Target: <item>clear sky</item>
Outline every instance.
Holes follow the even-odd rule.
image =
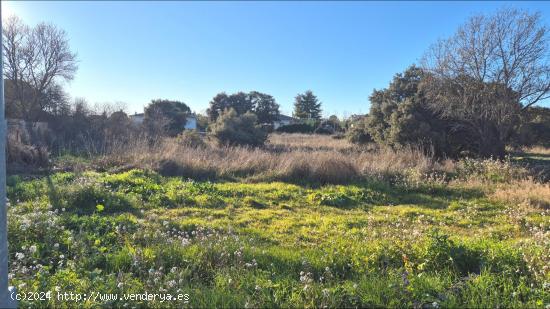
[[[79,69],[75,78],[66,88],[72,97],[86,97],[90,103],[125,102],[128,112],[141,112],[146,104],[153,98],[177,99],[186,102],[195,112],[204,112],[215,93],[258,90],[273,95],[281,106],[281,111],[290,115],[294,96],[298,93],[310,89],[322,100],[324,115],[336,114],[340,116],[368,112],[369,106],[368,97],[373,89],[386,87],[393,75],[419,60],[426,49],[439,38],[448,37],[469,16],[476,13],[489,13],[503,6],[518,7],[541,12],[546,22],[550,24],[550,3],[544,2],[229,2],[63,2],[24,2],[2,1],[2,16],[15,14],[31,25],[44,21],[53,23],[67,31],[71,48],[78,53]]]

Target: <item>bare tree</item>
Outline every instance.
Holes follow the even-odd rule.
[[[40,117],[40,113],[52,108],[52,102],[44,99],[47,93],[58,87],[58,82],[72,80],[77,69],[76,54],[71,51],[65,31],[51,24],[41,23],[32,28],[24,24],[19,18],[15,16],[7,19],[3,25],[3,37],[4,75],[6,79],[10,81],[12,93],[10,97],[13,98],[12,104],[18,104],[19,112],[22,116],[35,121]]]
[[[542,24],[540,15],[514,9],[502,9],[493,15],[489,16],[480,15],[471,17],[454,35],[433,45],[426,54],[423,60],[423,66],[430,74],[426,89],[431,98],[432,106],[445,117],[456,119],[456,130],[468,130],[479,144],[479,152],[483,155],[503,156],[505,143],[522,110],[542,100],[550,97],[550,50],[548,44],[548,28]]]

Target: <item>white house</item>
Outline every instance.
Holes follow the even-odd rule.
[[[195,115],[193,114],[188,116],[187,116],[186,120],[185,129],[190,130],[196,130],[197,128],[197,119]]]
[[[185,123],[184,129],[191,130],[196,130],[197,128],[197,121],[195,113],[187,116],[186,121],[186,125]],[[137,125],[141,125],[143,123],[144,119],[144,113],[136,113],[133,115],[129,116],[133,123]]]
[[[273,122],[273,129],[276,129],[282,126],[292,124],[301,122],[299,120],[299,119],[292,117],[280,114],[278,118],[278,119]]]

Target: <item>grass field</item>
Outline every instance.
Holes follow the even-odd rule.
[[[53,292],[48,302],[22,301],[22,305],[72,306],[55,298],[56,291],[80,293],[187,293],[190,302],[135,301],[98,298],[77,303],[88,306],[100,305],[166,307],[349,307],[382,306],[427,308],[450,307],[548,307],[550,303],[550,186],[517,175],[516,167],[495,161],[463,161],[445,177],[401,178],[360,177],[346,184],[305,184],[299,181],[195,181],[180,177],[167,177],[150,170],[138,169],[98,172],[94,170],[59,172],[37,177],[13,175],[8,179],[10,263],[11,282],[22,292]],[[278,143],[285,147],[294,147],[291,141]]]

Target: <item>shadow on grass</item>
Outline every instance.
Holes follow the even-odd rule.
[[[385,185],[385,188],[380,189],[389,196],[389,202],[392,204],[408,204],[431,209],[444,209],[448,207],[452,201],[467,199],[472,199],[481,198],[485,196],[482,190],[470,188],[455,188],[440,186],[421,186],[416,188],[412,188],[397,186]]]
[[[47,194],[50,202],[54,209],[65,209],[68,213],[72,213],[78,215],[90,215],[94,214],[105,215],[110,215],[124,213],[130,213],[141,218],[141,213],[126,197],[104,190],[91,186],[86,186],[76,190],[62,194],[55,185],[50,173],[46,174]],[[66,203],[61,202],[65,200]]]
[[[61,209],[62,207],[60,202],[61,198],[59,193],[52,181],[50,172],[48,173],[46,177],[47,187],[48,187],[47,192],[48,197],[50,202],[55,209]]]

